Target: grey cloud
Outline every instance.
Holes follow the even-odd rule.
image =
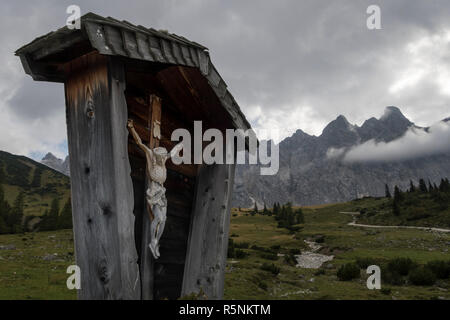
[[[415,127],[411,127],[401,138],[388,142],[378,142],[371,140],[351,148],[349,150],[343,149],[329,149],[326,155],[330,158],[338,158],[347,163],[362,162],[387,162],[409,160],[437,154],[442,154],[450,152],[450,122],[440,122],[430,127],[428,130]]]
[[[447,115],[449,97],[438,90],[432,76],[427,76],[415,85],[396,94],[389,93],[389,88],[404,70],[403,63],[410,58],[405,53],[406,44],[450,29],[450,3],[446,0],[425,1],[421,0],[376,0],[381,9],[382,30],[370,31],[366,28],[366,9],[374,1],[332,0],[279,0],[229,1],[215,0],[109,1],[77,1],[83,13],[90,11],[143,25],[167,30],[187,37],[209,47],[213,61],[240,105],[255,126],[263,127],[268,117],[275,126],[284,127],[286,118],[294,131],[307,123],[306,132],[319,134],[324,124],[335,118],[339,114],[345,114],[352,123],[359,123],[375,114],[381,114],[386,105],[399,105],[411,120],[418,124],[433,123]],[[63,89],[38,83],[31,84],[31,79],[26,79],[18,59],[12,54],[15,49],[39,36],[64,24],[67,17],[64,9],[74,1],[45,0],[33,6],[27,1],[9,1],[1,11],[0,28],[14,31],[2,34],[4,47],[0,49],[0,57],[12,70],[0,70],[0,92],[9,91],[11,77],[18,84],[11,100],[2,97],[3,110],[23,119],[25,125],[32,119],[44,119],[61,112]],[[442,56],[435,62],[450,70],[449,57]],[[257,106],[260,111],[260,118],[250,114]]]
[[[45,118],[57,112],[61,112],[65,108],[64,93],[64,88],[62,84],[54,83],[35,82],[30,78],[24,78],[21,82],[21,84],[18,88],[16,93],[8,102],[11,111],[15,113],[16,116],[19,116],[26,120],[30,119]]]

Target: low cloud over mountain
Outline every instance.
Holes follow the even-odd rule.
[[[450,123],[444,120],[435,124],[428,128],[423,128],[412,126],[406,131],[404,135],[397,139],[388,142],[372,139],[365,142],[349,148],[330,148],[327,152],[328,158],[338,158],[345,162],[382,162],[403,161],[433,155],[450,153]]]
[[[360,126],[349,123],[345,117],[341,115],[327,125],[320,136],[310,135],[299,129],[292,135],[279,143],[280,167],[278,174],[273,176],[260,176],[258,167],[246,165],[238,166],[235,180],[236,182],[233,204],[241,207],[251,206],[254,200],[261,206],[265,203],[270,206],[276,201],[283,202],[291,202],[298,205],[304,205],[341,202],[364,196],[383,196],[386,182],[392,188],[395,184],[405,189],[409,184],[410,179],[417,183],[419,178],[428,179],[432,182],[438,182],[441,178],[450,176],[450,122],[446,119],[430,127],[419,127],[405,117],[397,107],[387,107],[383,116],[378,119],[370,118]]]

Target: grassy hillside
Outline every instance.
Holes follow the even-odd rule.
[[[301,230],[293,234],[286,229],[276,227],[277,223],[273,217],[260,215],[251,216],[247,213],[235,210],[232,216],[230,234],[236,247],[244,253],[244,257],[229,259],[226,276],[225,298],[230,299],[438,299],[450,299],[450,280],[439,280],[432,286],[394,285],[382,281],[382,290],[368,290],[366,286],[367,275],[361,268],[359,278],[349,281],[340,281],[336,275],[340,266],[360,260],[370,260],[382,267],[395,258],[409,258],[420,265],[436,260],[450,260],[450,234],[431,232],[423,230],[395,229],[375,229],[355,227],[348,225],[353,217],[345,212],[356,212],[360,207],[359,201],[340,204],[303,208],[305,220]],[[317,253],[335,256],[331,262],[327,262],[319,269],[309,269],[299,268],[287,262],[285,257],[294,248],[307,251],[304,240],[317,240],[322,247]],[[263,270],[263,264],[273,264],[280,269],[276,276],[269,271]],[[272,252],[281,256],[266,255],[265,252]]]
[[[386,198],[367,198],[355,200],[353,202],[356,211],[361,213],[358,217],[357,222],[364,224],[389,225],[419,226],[424,227],[433,227],[450,228],[450,191],[450,187],[444,182],[441,192],[438,188],[434,190],[421,191],[417,189],[411,192],[397,192],[398,201],[394,195],[394,199]],[[398,205],[397,211],[394,210],[394,203],[397,201]]]
[[[25,204],[24,215],[30,215],[41,216],[50,206],[53,199],[59,199],[61,207],[65,203],[70,196],[70,181],[68,177],[48,167],[26,157],[14,155],[0,150],[0,174],[2,177],[5,198],[11,206],[20,192],[24,192],[25,198]]]
[[[387,229],[373,229],[356,227],[348,225],[352,220],[352,216],[344,212],[356,212],[360,206],[360,201],[340,204],[303,208],[305,222],[298,231],[293,233],[284,228],[277,228],[278,222],[271,216],[257,214],[253,216],[233,208],[230,229],[230,237],[233,241],[234,251],[234,258],[228,259],[225,277],[225,299],[232,299],[450,299],[450,280],[437,280],[434,285],[419,286],[410,284],[394,285],[382,281],[382,290],[368,290],[366,286],[367,276],[362,268],[358,278],[350,281],[340,281],[337,276],[337,272],[342,265],[369,258],[381,266],[396,258],[409,258],[420,265],[436,260],[450,260],[450,234],[433,232],[423,230]],[[73,239],[71,230],[31,233],[23,235],[0,235],[0,243],[3,247],[0,251],[0,299],[14,298],[19,299],[76,299],[76,293],[66,288],[66,268],[73,263]],[[293,254],[310,250],[304,240],[316,241],[322,247],[317,253],[334,256],[333,260],[325,263],[320,269],[309,269],[299,268],[287,258]]]
[[[4,235],[0,235],[0,299],[33,299],[37,300],[46,299],[76,299],[76,292],[67,289],[66,282],[68,275],[66,272],[68,266],[75,264],[74,258],[73,239],[72,230],[61,230],[59,231]]]

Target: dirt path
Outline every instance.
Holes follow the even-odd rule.
[[[420,230],[431,231],[449,233],[450,229],[437,228],[429,227],[406,226],[393,226],[373,225],[359,224],[354,221],[349,223],[348,224],[348,225],[357,227],[376,228],[381,228],[400,229],[416,229]]]
[[[352,215],[353,217],[353,221],[347,224],[350,226],[358,227],[373,228],[380,228],[401,229],[413,229],[439,232],[450,233],[450,229],[439,228],[429,227],[407,226],[394,226],[374,225],[360,224],[356,223],[355,218],[356,215],[360,215],[360,213],[358,212],[340,212],[340,213]]]

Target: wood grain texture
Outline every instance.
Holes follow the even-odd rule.
[[[78,293],[79,299],[140,299],[140,285],[134,236],[133,198],[127,147],[127,133],[126,129],[127,111],[123,93],[125,84],[123,66],[116,60],[95,55],[81,57],[76,62],[87,66],[69,77],[65,83],[67,123],[71,174],[72,204],[77,265],[81,268],[81,288]]]
[[[200,167],[197,180],[196,195],[191,220],[181,296],[203,291],[208,299],[223,299],[224,277],[227,253],[229,224],[230,220],[231,198],[234,177],[235,165],[204,165]]]
[[[150,300],[154,298],[154,259],[148,246],[151,240],[151,231],[150,233],[151,222],[149,215],[147,204],[145,204],[144,209],[145,213],[142,218],[142,236],[140,268],[141,274],[142,292],[142,300]],[[161,99],[156,96],[152,95],[147,99],[142,102],[149,102],[147,109],[147,119],[148,121],[147,125],[148,129],[147,134],[148,146],[152,149],[159,146],[159,140],[154,137],[152,133],[153,131],[153,125],[154,121],[161,121]],[[147,189],[149,182],[146,178],[146,189]],[[143,200],[146,201],[145,195]]]

